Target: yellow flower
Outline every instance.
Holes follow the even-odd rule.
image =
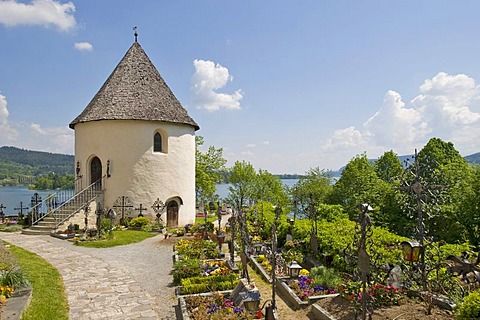
[[[309,275],[309,271],[305,269],[301,269],[299,273],[299,274],[303,276],[307,276]]]

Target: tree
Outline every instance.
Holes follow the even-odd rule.
[[[387,188],[387,183],[378,177],[373,167],[368,160],[365,153],[361,155],[358,155],[347,164],[340,177],[334,186],[331,201],[334,204],[341,204],[348,215],[350,219],[354,219],[358,214],[358,205],[362,203],[367,203],[375,209],[381,204],[385,196]],[[371,216],[374,218],[378,212]]]
[[[254,202],[260,201],[269,202],[275,204],[285,205],[287,203],[285,190],[280,178],[273,175],[266,170],[259,169],[258,173],[255,176],[253,183],[252,198]]]
[[[462,190],[464,196],[459,203],[458,211],[459,213],[459,219],[462,223],[465,229],[466,239],[471,243],[476,245],[480,244],[480,213],[479,215],[480,207],[480,166],[471,166],[469,169],[471,173],[470,176],[469,187]]]
[[[432,138],[417,155],[416,162],[406,169],[406,173],[415,172],[402,180],[402,184],[413,186],[415,181],[422,187],[415,194],[410,191],[410,198],[417,197],[417,203],[421,203],[422,211],[427,234],[435,240],[443,240],[449,242],[456,242],[464,240],[459,236],[465,233],[465,226],[462,220],[462,213],[460,212],[461,202],[465,200],[465,195],[470,187],[470,176],[471,172],[465,160],[454,147],[452,143],[444,141],[438,138]],[[419,205],[414,205],[410,204],[410,212],[414,212]],[[416,218],[415,212],[412,217]]]
[[[327,217],[320,214],[328,215],[331,212],[324,207],[320,206],[325,203],[332,191],[332,177],[330,172],[322,170],[317,167],[315,168],[311,168],[305,175],[300,178],[298,182],[294,185],[290,191],[291,196],[294,207],[294,214],[298,213],[311,221],[312,225],[312,230],[316,235],[317,231],[317,223],[319,219]]]
[[[253,199],[254,195],[254,188],[256,176],[256,173],[254,168],[251,164],[244,161],[236,161],[234,165],[230,170],[229,178],[229,182],[231,185],[229,188],[230,195],[230,199],[240,211],[244,205],[247,205],[247,201],[251,203]]]
[[[216,189],[216,184],[222,181],[223,172],[227,169],[225,167],[226,161],[222,155],[223,151],[222,147],[218,149],[211,145],[206,152],[202,153],[199,149],[204,143],[204,139],[200,136],[195,136],[196,148],[195,158],[196,162],[195,183],[196,197],[197,202],[202,202],[204,203],[209,200],[214,201],[214,196]]]
[[[402,164],[398,158],[398,155],[391,150],[384,153],[374,164],[374,169],[378,177],[384,181],[390,183],[400,178],[403,172]]]

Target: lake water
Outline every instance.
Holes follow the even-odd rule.
[[[25,207],[30,207],[31,196],[32,197],[34,193],[38,193],[43,199],[50,194],[54,193],[56,191],[49,190],[47,191],[43,190],[39,191],[35,190],[30,190],[25,187],[0,187],[0,207],[3,203],[3,207],[7,207],[2,211],[7,215],[17,215],[19,211],[14,209],[19,207],[21,201],[24,208]]]
[[[43,199],[50,194],[54,193],[57,191],[47,190],[48,191],[42,190],[30,190],[25,187],[0,187],[0,206],[7,207],[2,211],[7,215],[16,215],[19,211],[14,209],[20,207],[20,202],[22,202],[23,207],[30,207],[31,196],[32,197],[34,193],[38,193]],[[228,188],[231,185],[227,184],[218,184],[216,193],[219,195],[220,199],[224,199],[228,197],[229,193]],[[281,179],[283,184],[290,187],[294,185],[299,179]]]
[[[216,194],[218,194],[220,199],[224,199],[228,197],[229,193],[228,187],[229,189],[230,185],[231,184],[217,184],[216,189]],[[281,179],[282,184],[286,186],[291,187],[299,181],[299,179]]]

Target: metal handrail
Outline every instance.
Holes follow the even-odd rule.
[[[50,212],[55,220],[55,229],[70,218],[77,213],[82,209],[84,209],[85,205],[97,198],[99,194],[102,190],[100,187],[104,185],[103,180],[107,177],[105,175],[82,190],[56,208]],[[60,209],[68,206],[73,206],[73,207],[69,214],[65,216],[64,214],[59,214]]]
[[[29,212],[30,219],[29,224],[33,225],[37,223],[50,213],[52,209],[57,207],[59,202],[62,203],[64,199],[68,199],[72,197],[73,192],[73,187],[77,185],[78,181],[82,181],[80,176],[75,179],[72,185],[72,190],[64,190],[50,194],[42,201],[32,206]],[[41,212],[40,210],[42,207],[46,208],[46,212]]]
[[[49,213],[48,209],[46,212],[40,212],[40,208],[44,205],[47,205],[47,209],[49,207],[48,204],[49,204],[55,199],[56,199],[57,195],[55,192],[54,194],[50,194],[42,201],[31,207],[29,214],[31,217],[30,225],[33,225],[44,218]]]

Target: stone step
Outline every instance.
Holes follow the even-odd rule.
[[[49,234],[53,231],[51,229],[47,230],[37,230],[31,229],[27,228],[29,229],[24,229],[22,230],[22,234],[31,235],[51,235]]]
[[[51,230],[49,231],[53,230],[53,227],[48,225],[34,225],[30,227],[30,229],[35,230]]]
[[[48,227],[53,228],[54,228],[56,224],[53,220],[53,222],[40,221],[36,226]]]

